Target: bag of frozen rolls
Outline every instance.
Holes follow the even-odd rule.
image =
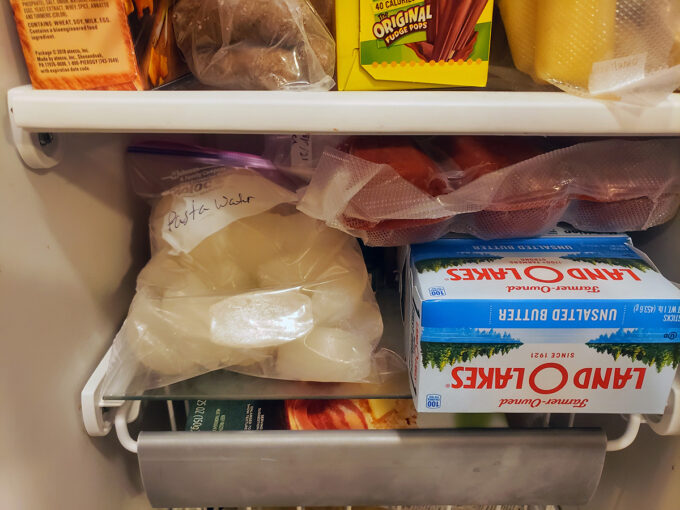
[[[320,14],[308,0],[178,0],[173,13],[173,24],[178,45],[192,73],[204,85],[224,89],[305,89],[328,90],[334,85],[335,53],[335,42],[322,17],[329,15],[324,8]]]
[[[137,192],[148,198],[157,190],[150,216],[151,258],[138,276],[136,291],[126,320],[115,338],[104,387],[107,394],[124,395],[173,383],[221,368],[251,375],[283,379],[328,382],[366,382],[378,380],[382,372],[375,351],[384,327],[357,240],[295,210],[295,187],[274,170],[270,162],[252,155],[226,154],[220,159],[231,162],[231,166],[207,166],[178,170],[167,163],[173,156],[171,147],[150,145],[130,148],[130,158],[149,158],[150,151],[166,161],[164,176],[158,167],[148,166],[146,176],[132,176]],[[195,147],[193,154],[184,148],[177,152],[181,167],[194,157],[199,165],[212,160]]]

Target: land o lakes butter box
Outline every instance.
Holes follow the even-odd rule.
[[[542,238],[494,241],[484,241],[468,238],[447,238],[406,248],[403,257],[402,297],[410,376],[417,411],[439,412],[521,412],[662,413],[680,357],[680,289],[663,277],[646,256],[634,248],[627,235],[592,235],[555,232]]]

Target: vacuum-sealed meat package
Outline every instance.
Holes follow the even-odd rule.
[[[393,246],[434,240],[451,231],[470,234],[484,239],[537,236],[548,231],[561,221],[583,230],[598,232],[644,230],[672,219],[680,204],[680,152],[677,139],[654,139],[642,141],[617,139],[585,142],[555,149],[542,140],[493,137],[457,137],[415,142],[407,137],[375,137],[368,141],[347,141],[340,150],[326,149],[298,206],[299,210],[332,226],[362,239],[369,246]]]
[[[174,8],[173,21],[177,43],[195,77],[205,85],[227,89],[308,89],[329,90],[334,84],[335,42],[326,25],[312,5],[306,0],[179,0]]]
[[[152,257],[138,276],[136,293],[123,326],[116,336],[104,387],[109,394],[127,394],[176,382],[224,367],[250,375],[297,380],[335,382],[368,382],[381,377],[375,351],[382,334],[382,321],[357,240],[295,210],[296,191],[275,182],[253,168],[226,167],[197,169],[190,179],[162,192],[153,205],[150,221]],[[244,165],[256,166],[251,158]]]

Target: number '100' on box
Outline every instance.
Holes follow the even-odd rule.
[[[634,248],[626,235],[593,235],[556,232],[540,238],[496,241],[483,241],[467,238],[447,238],[406,248],[403,261],[402,297],[410,375],[417,411],[452,412],[547,412],[658,413],[663,412],[680,357],[680,289],[664,278],[646,256]]]

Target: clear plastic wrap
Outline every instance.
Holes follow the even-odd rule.
[[[109,368],[104,381],[105,393],[117,395],[135,393],[224,368],[251,375],[298,380],[336,382],[375,382],[388,368],[378,360],[391,364],[392,356],[384,350],[376,357],[375,348],[381,337],[383,324],[357,240],[295,210],[296,194],[250,168],[209,168],[192,172],[192,178],[162,192],[153,207],[150,220],[152,257],[138,276],[136,293],[123,326],[115,337]],[[139,177],[148,196],[153,195],[152,180]]]
[[[321,19],[327,27],[332,34],[335,30],[335,0],[309,0]]]
[[[531,75],[537,82],[549,83],[571,93],[638,104],[656,103],[680,86],[680,3],[676,0],[499,0],[498,3],[515,65],[520,70]]]
[[[203,84],[224,89],[308,89],[329,90],[334,84],[335,42],[328,29],[308,0],[179,0],[174,8],[173,23],[178,45],[195,77]]]
[[[305,182],[310,182],[315,168],[327,147],[337,147],[349,137],[345,135],[325,135],[293,134],[291,135],[265,135],[265,142],[264,155],[275,164],[276,168],[286,173],[286,175],[300,179]]]
[[[205,178],[222,172],[223,167],[233,167],[253,169],[266,178],[284,188],[294,191],[300,183],[282,174],[270,159],[256,155],[182,143],[162,141],[143,141],[127,147],[126,164],[134,193],[148,200],[154,199],[173,188],[180,185],[194,184],[200,186]]]
[[[393,246],[434,240],[451,231],[467,233],[484,239],[533,236],[543,234],[561,221],[583,230],[599,232],[643,230],[672,219],[680,204],[680,152],[677,139],[657,139],[642,141],[615,139],[581,143],[542,154],[539,146],[526,146],[513,149],[513,140],[476,139],[480,145],[507,145],[504,158],[499,160],[491,151],[481,151],[468,160],[458,156],[462,166],[453,158],[437,164],[409,140],[399,142],[390,137],[386,139],[375,138],[370,144],[381,145],[392,154],[385,159],[379,158],[379,151],[350,150],[354,155],[329,148],[322,157],[311,181],[298,205],[299,210],[332,226],[362,239],[369,246]],[[401,144],[401,154],[396,159],[390,148],[397,143]],[[468,153],[476,145],[467,143]],[[404,151],[421,154],[405,156]],[[402,170],[405,161],[410,173]],[[461,145],[454,141],[449,146]]]

